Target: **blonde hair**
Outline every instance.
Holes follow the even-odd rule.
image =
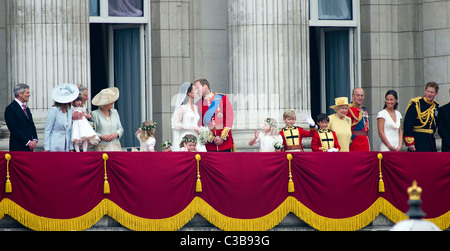
[[[286,110],[288,111],[285,111],[283,115],[283,119],[292,118],[296,118],[296,114],[295,111],[291,110]]]
[[[143,142],[147,141],[150,138],[154,138],[155,129],[156,127],[156,123],[152,121],[146,121],[142,123],[141,127],[141,131],[139,137],[139,139]]]
[[[277,121],[275,119],[271,118],[267,118],[264,122],[268,124],[271,128],[271,130],[269,134],[271,136],[278,136],[279,134],[278,130]]]

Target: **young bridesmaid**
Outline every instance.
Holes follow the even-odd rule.
[[[281,135],[279,134],[277,126],[277,121],[272,118],[268,118],[264,121],[264,125],[262,133],[259,133],[256,129],[255,132],[255,137],[251,140],[248,142],[249,146],[253,146],[254,144],[259,143],[259,151],[262,152],[274,152],[279,150],[274,147],[274,145],[277,141],[281,145],[283,144],[283,140]]]
[[[143,152],[154,152],[155,150],[156,140],[154,136],[157,123],[152,121],[144,121],[141,126],[135,134],[138,139],[139,139],[140,143],[140,151]]]

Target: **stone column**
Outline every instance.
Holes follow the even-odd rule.
[[[54,104],[50,95],[52,88],[58,84],[66,82],[83,85],[89,87],[90,81],[89,4],[87,0],[76,1],[70,0],[7,0],[7,37],[9,93],[15,84],[24,83],[29,85],[32,96],[28,105],[32,110],[35,120],[44,120],[48,109]]]
[[[304,122],[304,114],[310,114],[309,57],[309,28],[308,23],[309,1],[289,0],[228,0],[229,14],[228,22],[229,38],[229,78],[235,114],[235,129],[248,129],[260,127],[266,117],[272,117],[282,122],[282,114],[286,109],[296,110],[298,122]]]

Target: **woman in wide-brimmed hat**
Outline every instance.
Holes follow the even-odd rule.
[[[336,113],[329,116],[330,120],[328,129],[329,129],[335,132],[339,143],[341,147],[341,152],[349,152],[349,147],[351,143],[351,138],[352,134],[351,127],[351,119],[346,116],[349,108],[348,97],[339,97],[335,99],[335,105],[331,106],[330,105],[330,109],[334,109]]]
[[[122,151],[121,145],[119,140],[123,134],[124,130],[121,124],[120,118],[119,114],[117,110],[113,108],[114,103],[118,100],[119,96],[119,88],[113,87],[104,89],[93,98],[92,104],[100,108],[91,113],[92,116],[91,121],[93,122],[94,128],[98,136],[101,140],[98,145],[95,146],[94,151]]]
[[[57,85],[52,91],[51,96],[55,103],[53,107],[49,110],[44,131],[44,151],[49,151],[58,152],[65,151],[65,152],[73,150],[73,145],[71,140],[72,124],[72,115],[71,102],[75,100],[79,95],[79,90],[76,85],[68,83]]]

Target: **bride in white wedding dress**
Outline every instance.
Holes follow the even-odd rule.
[[[176,108],[172,116],[172,133],[173,137],[172,146],[172,151],[181,151],[180,147],[180,143],[183,137],[187,134],[192,134],[198,138],[198,134],[199,130],[198,122],[200,118],[197,105],[194,104],[194,99],[195,95],[194,86],[192,83],[183,83],[180,87],[178,96],[175,104]],[[197,151],[202,152],[206,152],[206,147],[197,140]]]

